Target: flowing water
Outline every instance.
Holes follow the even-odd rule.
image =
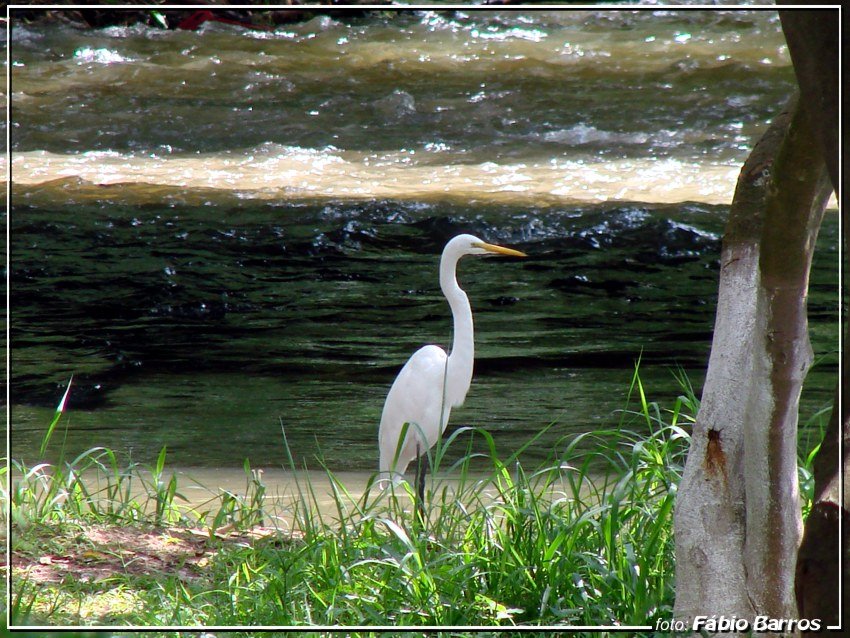
[[[101,444],[146,464],[166,445],[170,465],[225,469],[286,464],[283,434],[297,464],[345,471],[377,469],[376,435],[383,399],[398,369],[420,344],[450,342],[451,317],[437,285],[438,255],[448,238],[463,231],[528,252],[527,260],[466,258],[458,276],[470,297],[476,321],[476,371],[467,404],[453,413],[450,428],[469,424],[489,429],[505,455],[552,422],[556,423],[524,456],[537,460],[559,450],[559,439],[617,423],[636,359],[651,397],[671,405],[680,391],[672,373],[683,368],[699,390],[711,342],[721,233],[740,165],[765,126],[794,89],[793,74],[776,15],[771,11],[412,11],[347,19],[319,18],[265,32],[211,24],[193,33],[131,26],[82,31],[64,25],[14,26],[12,35],[11,410],[13,456],[31,461],[70,376],[74,374],[66,431],[54,434],[50,455],[64,444],[66,456]],[[803,420],[829,403],[837,369],[837,221],[830,214],[818,242],[809,307],[816,362],[804,392]]]

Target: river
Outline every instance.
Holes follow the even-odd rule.
[[[680,392],[673,373],[684,369],[698,391],[708,359],[715,307],[720,240],[738,172],[751,147],[795,86],[776,12],[752,10],[409,11],[346,19],[320,18],[263,32],[212,23],[193,33],[140,26],[82,30],[63,24],[14,25],[12,36],[11,385],[12,456],[31,462],[68,380],[74,374],[67,414],[48,451],[49,459],[104,445],[135,462],[151,463],[165,445],[170,466],[240,471],[246,457],[255,468],[286,465],[283,434],[298,467],[369,472],[377,466],[376,435],[383,399],[401,364],[422,343],[449,344],[452,320],[437,283],[438,254],[449,237],[465,231],[527,252],[527,260],[465,259],[458,274],[476,313],[476,371],[465,407],[453,411],[450,429],[468,424],[489,429],[505,457],[549,424],[554,424],[523,456],[533,463],[553,455],[578,433],[617,425],[636,360],[651,398],[670,406]],[[831,213],[821,233],[812,276],[809,311],[816,362],[804,389],[802,422],[829,404],[837,371],[838,224]]]

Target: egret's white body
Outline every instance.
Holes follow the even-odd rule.
[[[462,405],[470,386],[473,372],[474,350],[473,318],[468,297],[458,284],[456,277],[457,262],[465,255],[484,255],[488,254],[526,256],[521,252],[486,243],[474,236],[465,234],[454,237],[443,249],[440,265],[440,286],[450,306],[454,320],[452,346],[449,355],[437,345],[427,345],[416,351],[400,371],[389,392],[384,406],[379,429],[380,481],[399,480],[411,462],[432,448],[442,435],[448,422],[451,409]],[[400,450],[398,445],[405,423],[409,424]]]

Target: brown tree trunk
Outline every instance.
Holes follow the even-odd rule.
[[[752,619],[763,614],[775,618],[794,617],[793,568],[801,531],[797,478],[797,411],[800,388],[811,361],[805,310],[809,268],[817,232],[830,191],[819,148],[810,144],[811,130],[795,99],[778,117],[753,150],[740,175],[724,238],[715,332],[702,401],[677,502],[675,517],[677,568],[676,618],[690,621],[699,614]]]
[[[847,593],[850,589],[850,491],[842,502],[840,486],[850,473],[850,387],[847,373],[850,365],[846,338],[840,383],[843,406],[839,405],[839,391],[837,387],[830,421],[814,465],[815,491],[813,506],[805,525],[804,535],[797,559],[795,590],[800,617],[822,620],[822,626],[838,626],[840,609],[845,625],[850,619],[850,607]],[[838,10],[791,10],[779,12],[810,126],[823,154],[835,192],[840,193],[838,120],[839,104],[839,75],[838,71],[840,26]],[[839,556],[844,547],[843,573],[839,573]],[[845,593],[843,602],[838,600],[839,580]],[[844,217],[845,246],[847,242],[848,225]],[[844,476],[841,475],[842,443]],[[843,516],[844,524],[840,527],[838,518]]]
[[[822,152],[834,191],[838,194],[840,185],[839,160],[839,41],[840,35],[839,12],[835,10],[780,10],[779,15],[800,90],[804,108]],[[777,4],[799,4],[793,1],[780,0]]]

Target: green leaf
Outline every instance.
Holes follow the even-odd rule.
[[[157,458],[155,469],[155,474],[157,478],[161,476],[164,468],[167,448],[167,446],[163,446]]]
[[[165,29],[168,29],[168,24],[166,19],[164,15],[160,12],[156,10],[152,10],[151,13],[152,17]]]

